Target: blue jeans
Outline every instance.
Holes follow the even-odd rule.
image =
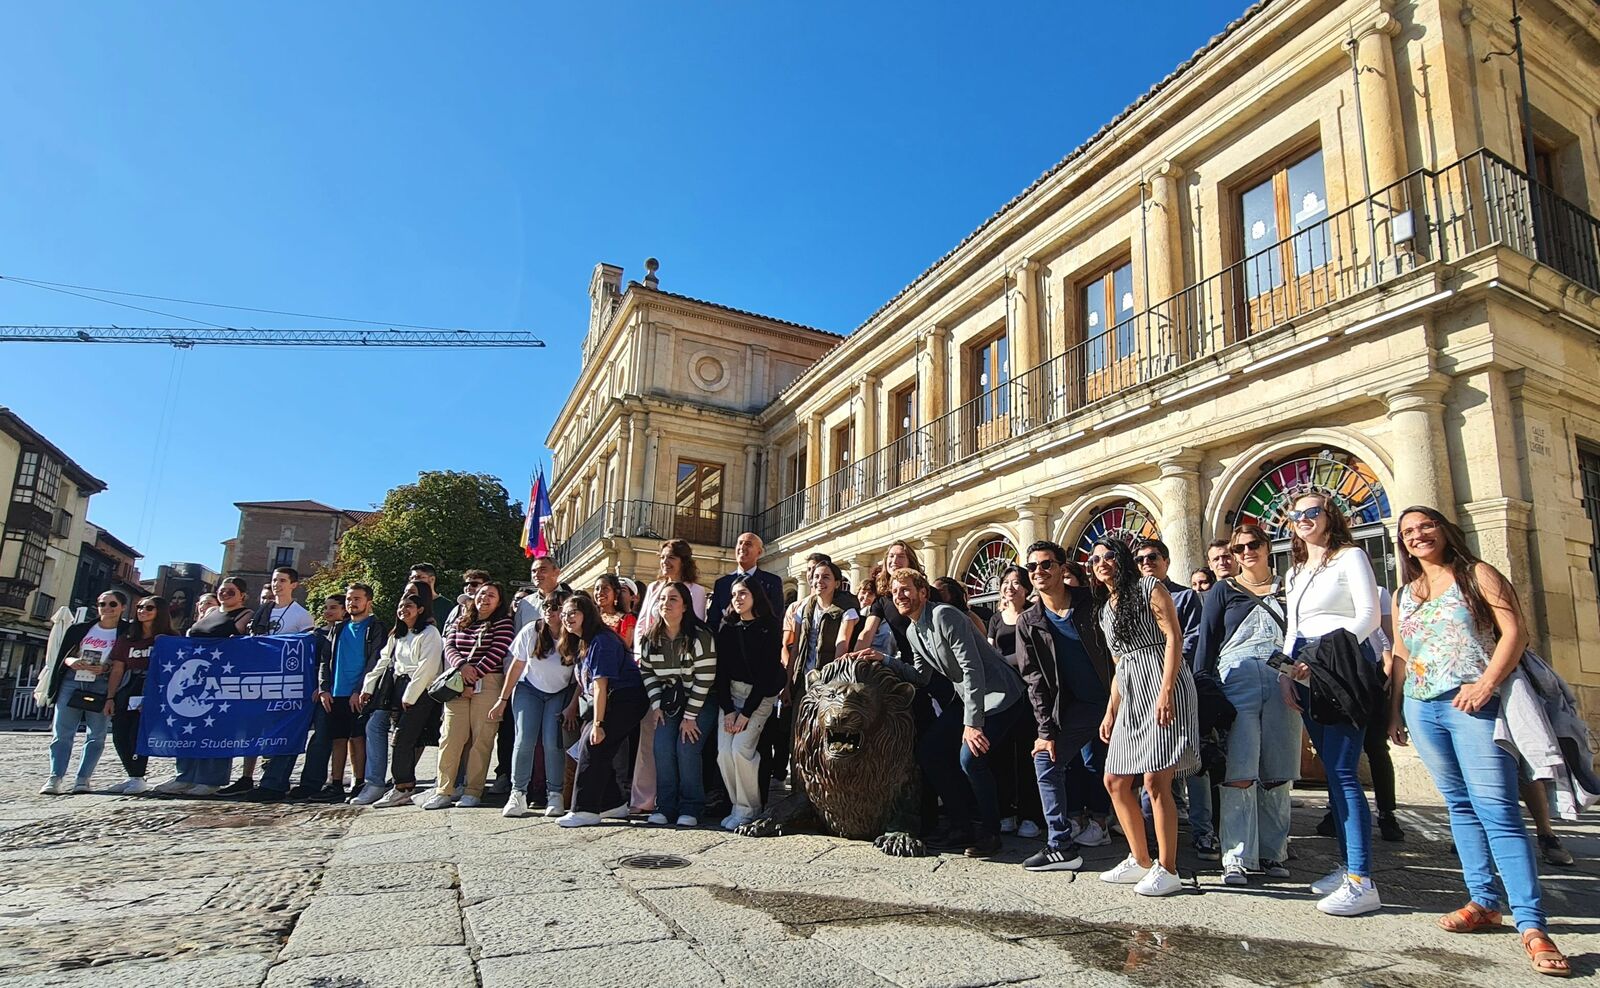
[[[1187,793],[1187,814],[1191,830],[1191,839],[1199,839],[1207,837],[1215,839],[1215,830],[1213,822],[1213,806],[1211,796],[1211,780],[1208,775],[1196,774],[1188,777],[1185,781]]]
[[[180,757],[175,760],[178,772],[177,781],[193,785],[222,786],[228,784],[231,774],[231,758],[204,758]]]
[[[84,783],[92,776],[103,752],[111,721],[103,712],[90,712],[70,707],[68,701],[83,688],[98,688],[104,693],[104,680],[87,683],[76,682],[72,669],[63,669],[63,679],[56,701],[52,724],[52,740],[49,751],[51,778],[64,778],[68,768],[79,724],[86,725],[87,737],[76,780]]]
[[[1221,790],[1223,862],[1254,870],[1264,861],[1286,861],[1291,809],[1290,782],[1298,778],[1302,720],[1283,700],[1277,672],[1261,660],[1249,659],[1222,670],[1221,689],[1237,713],[1229,732],[1225,776]],[[1250,782],[1248,787],[1230,786],[1231,782]]]
[[[663,717],[656,729],[653,741],[656,776],[656,810],[671,820],[684,815],[698,818],[703,811],[705,799],[703,780],[703,751],[709,737],[715,736],[717,711],[713,696],[708,698],[695,720],[700,732],[698,740],[692,743],[683,740],[680,731],[683,714],[672,717]]]
[[[1330,811],[1334,816],[1336,834],[1347,872],[1358,877],[1371,878],[1370,842],[1371,826],[1371,811],[1358,775],[1359,764],[1365,740],[1365,728],[1347,724],[1322,724],[1313,720],[1308,713],[1302,713],[1302,721],[1326,772]],[[1309,710],[1309,693],[1304,686],[1296,686],[1298,698],[1303,710]],[[1361,651],[1368,661],[1377,662],[1376,656],[1369,644],[1362,642]],[[1297,638],[1290,654],[1298,656],[1302,651],[1307,639]]]
[[[1036,752],[1032,757],[1047,833],[1047,843],[1050,848],[1064,849],[1072,845],[1070,816],[1087,811],[1104,815],[1109,809],[1109,797],[1103,782],[1103,763],[1105,747],[1096,737],[1099,719],[1093,710],[1084,710],[1080,716],[1066,715],[1057,740],[1057,757],[1053,762],[1046,752]]]
[[[328,713],[322,709],[320,703],[312,702],[312,721],[305,754],[306,760],[301,776],[301,786],[316,792],[326,785],[331,756],[331,739],[327,738],[326,724]],[[298,755],[267,756],[259,788],[280,794],[289,791],[294,766]]]
[[[1447,805],[1454,842],[1472,900],[1488,910],[1499,910],[1508,899],[1519,932],[1546,927],[1533,843],[1525,828],[1521,812],[1517,758],[1493,743],[1499,700],[1494,698],[1474,715],[1453,707],[1454,691],[1429,700],[1404,699],[1404,716],[1416,748]],[[1494,876],[1497,868],[1504,885]]]
[[[393,712],[385,709],[374,709],[369,714],[365,729],[366,750],[365,755],[364,780],[365,785],[382,786],[387,778],[390,730],[395,718]]]
[[[549,693],[531,686],[524,680],[518,680],[512,699],[513,714],[515,721],[515,737],[511,766],[512,790],[526,792],[532,780],[535,748],[542,743],[547,797],[552,798],[560,797],[565,765],[565,749],[561,742],[561,714],[571,699],[573,686],[554,693]]]
[[[951,827],[959,831],[967,828],[975,807],[985,833],[998,835],[1000,818],[995,780],[986,755],[976,755],[962,739],[965,724],[963,703],[958,699],[945,705],[940,715],[924,732],[917,744],[918,761],[928,781],[942,801]],[[1003,710],[986,714],[983,729],[992,751],[997,751],[1029,704],[1020,699]]]

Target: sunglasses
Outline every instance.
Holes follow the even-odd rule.
[[[121,606],[119,602],[113,601],[100,601],[95,605],[99,608],[113,608]]]
[[[1025,568],[1028,573],[1040,572],[1047,572],[1058,565],[1054,560],[1043,560],[1026,563]]]
[[[1265,547],[1265,543],[1257,539],[1252,539],[1232,544],[1229,548],[1232,553],[1237,555],[1249,551],[1256,551]]]
[[[153,612],[158,609],[153,605],[145,604],[140,604],[136,606],[136,610],[140,612]]]
[[[1141,566],[1152,565],[1163,558],[1159,553],[1152,552],[1140,555],[1135,558],[1136,564]]]
[[[1096,566],[1102,564],[1114,564],[1116,557],[1112,554],[1100,554],[1096,553],[1087,557],[1087,563],[1091,566]]]
[[[1324,507],[1320,505],[1298,510],[1291,510],[1286,513],[1291,522],[1295,523],[1299,523],[1303,521],[1313,521],[1322,516],[1324,512]]]

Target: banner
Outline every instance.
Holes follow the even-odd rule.
[[[147,675],[137,753],[159,757],[224,758],[240,756],[298,754],[304,750],[312,715],[312,698],[315,688],[317,646],[314,633],[288,635],[206,639],[163,636],[156,638]]]

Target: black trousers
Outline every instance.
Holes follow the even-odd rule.
[[[143,697],[146,674],[136,671],[119,691],[116,698],[112,722],[112,740],[119,758],[129,778],[143,778],[146,772],[148,757],[136,753],[141,710],[128,710],[129,700],[133,697]]]
[[[1374,705],[1373,715],[1366,726],[1363,751],[1368,760],[1375,801],[1380,814],[1389,815],[1395,812],[1397,801],[1395,773],[1388,745],[1389,715],[1389,704],[1385,702]]]
[[[618,751],[627,749],[630,737],[638,734],[638,725],[649,706],[645,689],[635,687],[610,691],[607,698],[604,736],[600,744],[593,743],[589,722],[584,724],[574,785],[572,811],[598,813],[626,803],[629,797],[619,786],[615,761]]]
[[[512,773],[512,766],[515,738],[514,718],[510,713],[508,708],[507,715],[502,717],[497,736],[497,763],[494,774],[496,778],[503,777],[509,779]]]
[[[391,759],[390,774],[396,786],[415,786],[417,753],[432,740],[436,740],[443,709],[428,693],[423,693],[419,700],[401,714],[398,726],[391,743]]]

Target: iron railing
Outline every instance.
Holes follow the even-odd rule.
[[[556,546],[552,553],[558,565],[563,567],[607,534],[658,541],[681,539],[697,545],[732,547],[743,532],[754,530],[756,516],[713,508],[681,506],[676,504],[643,500],[605,502],[583,522],[568,539]]]
[[[1548,265],[1590,289],[1600,292],[1600,221],[1485,149],[1441,170],[1421,169],[1199,282],[981,394],[814,484],[784,498],[755,516],[755,530],[770,544],[799,528],[890,495],[913,482],[1058,423],[1098,403],[1178,371],[1239,341],[1255,337],[1437,260],[1455,260],[1497,244]]]

